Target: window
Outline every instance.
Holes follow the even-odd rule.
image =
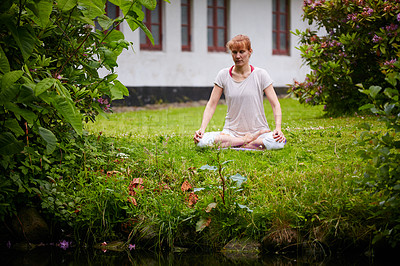
[[[108,1],[107,1],[105,6],[105,10],[108,17],[112,19],[117,19],[115,18],[119,17],[120,11],[119,7],[115,5]],[[118,30],[120,29],[118,24],[116,28]]]
[[[208,51],[221,51],[225,52],[227,47],[225,47],[227,40],[227,0],[208,0],[207,12],[208,26],[207,30],[208,38]]]
[[[290,36],[289,25],[289,0],[273,0],[273,54],[280,55],[289,55],[289,40]]]
[[[181,37],[182,51],[191,51],[191,0],[181,0]]]
[[[118,18],[120,14],[120,10],[118,6],[115,5],[108,1],[106,1],[105,6],[105,13],[109,18],[114,19]],[[98,22],[98,17],[95,22],[95,28],[100,31],[103,30],[103,29]],[[119,23],[116,27],[117,30],[121,30],[120,29]],[[110,30],[113,28],[111,27],[106,30]]]
[[[145,50],[162,50],[162,1],[157,1],[157,6],[153,11],[146,9],[143,6],[143,11],[145,15],[143,22],[153,35],[154,41],[154,47],[150,40],[143,31],[140,31],[140,49]]]

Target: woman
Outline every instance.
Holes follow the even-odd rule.
[[[250,39],[244,35],[237,35],[226,44],[231,53],[235,65],[230,68],[222,69],[217,75],[211,95],[204,112],[200,129],[195,132],[194,140],[199,147],[203,147],[216,145],[221,148],[226,147],[240,147],[250,149],[280,149],[284,147],[286,139],[281,129],[282,115],[279,101],[272,85],[272,81],[268,73],[263,69],[251,66],[249,62],[252,51]],[[206,128],[214,113],[222,93],[224,93],[228,108],[224,127],[222,132],[211,132],[205,133]],[[270,130],[265,116],[263,104],[263,96],[264,92],[271,105],[275,120],[275,127],[274,132]]]

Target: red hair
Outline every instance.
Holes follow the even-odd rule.
[[[230,50],[232,51],[233,49],[238,50],[246,49],[250,51],[251,51],[251,43],[249,37],[245,35],[241,35],[241,34],[234,37],[229,41],[227,42],[226,47]]]

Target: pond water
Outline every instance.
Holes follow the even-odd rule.
[[[388,261],[372,259],[365,256],[335,257],[329,257],[317,258],[313,256],[303,257],[298,257],[294,254],[285,256],[265,255],[254,257],[241,254],[231,255],[226,255],[218,253],[214,253],[210,254],[193,252],[160,254],[147,251],[134,250],[123,252],[108,251],[104,252],[100,250],[77,250],[71,249],[65,250],[55,247],[40,247],[33,250],[25,252],[10,250],[0,250],[0,254],[1,258],[0,265],[39,265],[44,266],[51,265],[55,265],[59,266],[64,265],[72,266],[85,265],[183,265],[204,265],[208,266],[219,265],[364,265],[393,265]]]

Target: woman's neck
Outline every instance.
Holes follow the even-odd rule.
[[[233,69],[233,72],[235,72],[235,74],[244,75],[251,73],[251,68],[249,64],[241,66],[239,66],[235,65]]]

